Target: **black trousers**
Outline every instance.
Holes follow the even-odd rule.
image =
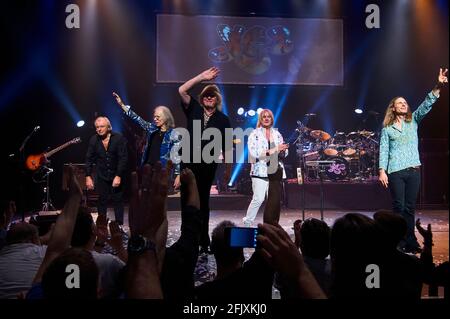
[[[210,191],[215,175],[217,167],[217,163],[196,163],[186,164],[182,163],[181,169],[187,168],[191,169],[196,179],[197,186],[199,194],[200,202],[200,213],[201,219],[200,238],[199,245],[204,248],[209,247],[210,243],[209,230],[209,226],[210,206],[209,208]],[[182,210],[185,202],[186,202],[185,195],[186,195],[182,186],[181,191],[181,196]]]
[[[108,181],[98,178],[95,185],[98,193],[99,197],[97,205],[98,213],[106,215],[107,213],[107,208],[108,200],[111,199],[114,209],[115,219],[119,224],[123,225],[124,214],[123,191],[123,178],[119,187],[112,187],[112,181]]]
[[[407,232],[405,240],[400,243],[400,246],[410,248],[415,248],[420,246],[418,243],[414,232],[415,228],[415,207],[420,186],[420,168],[408,168],[400,171],[394,172],[388,175],[389,187],[392,199],[393,211],[401,215],[406,220],[407,226]]]

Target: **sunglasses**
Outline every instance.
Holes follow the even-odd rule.
[[[216,95],[212,94],[206,94],[202,97],[204,98],[208,98],[213,99],[211,98],[216,98]]]

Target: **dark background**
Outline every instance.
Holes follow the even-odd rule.
[[[311,18],[338,18],[344,21],[344,86],[288,86],[284,85],[260,86],[228,85],[222,86],[226,109],[234,126],[249,126],[255,123],[237,121],[236,110],[240,107],[266,107],[273,110],[277,118],[276,126],[286,137],[305,113],[314,112],[317,116],[311,127],[324,130],[332,134],[337,130],[348,132],[361,128],[379,130],[386,107],[393,96],[404,96],[414,110],[436,83],[439,67],[448,67],[448,1],[442,1],[257,1],[124,1],[112,0],[102,1],[10,0],[2,2],[0,13],[0,28],[2,55],[0,62],[0,126],[2,130],[1,164],[3,169],[3,197],[17,198],[19,180],[18,149],[24,139],[37,124],[42,128],[27,142],[25,154],[40,153],[64,143],[79,135],[84,143],[71,146],[53,156],[52,161],[55,172],[51,175],[52,197],[58,209],[62,206],[65,194],[61,191],[63,163],[83,163],[89,136],[95,133],[92,124],[95,113],[106,114],[112,121],[114,130],[123,132],[134,148],[136,137],[142,133],[123,118],[111,95],[115,90],[146,119],[150,119],[154,106],[165,105],[171,108],[178,126],[185,126],[185,120],[180,108],[176,84],[155,84],[155,30],[157,13],[172,13],[194,15],[221,15]],[[419,130],[424,167],[424,186],[421,192],[422,204],[448,204],[448,88],[445,88],[431,113],[424,119]],[[21,206],[27,210],[39,210],[42,197],[41,186],[31,182],[30,173],[25,173],[24,180],[27,201]],[[71,3],[79,4],[81,12],[81,29],[69,29],[65,28],[66,6]],[[371,2],[380,6],[381,29],[367,29],[365,8]],[[365,113],[359,116],[354,113],[355,106],[363,107]],[[366,118],[371,110],[380,113],[378,118]],[[76,127],[76,121],[84,119],[87,124],[81,128]],[[297,159],[293,150],[288,160],[294,165]],[[131,168],[135,166],[135,152],[132,148]],[[243,178],[238,173],[236,179]]]

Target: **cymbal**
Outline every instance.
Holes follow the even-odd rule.
[[[363,136],[366,137],[370,137],[375,135],[375,133],[370,131],[364,130],[360,131],[358,133]]]
[[[319,130],[313,130],[310,132],[310,136],[316,139],[318,139],[322,141],[326,141],[330,139],[331,137],[331,135],[326,132]]]

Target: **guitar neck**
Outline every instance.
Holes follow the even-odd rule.
[[[72,144],[72,141],[70,141],[66,143],[61,145],[54,149],[46,153],[45,152],[45,157],[49,158],[49,157],[53,155],[59,151],[65,148],[71,144]]]

